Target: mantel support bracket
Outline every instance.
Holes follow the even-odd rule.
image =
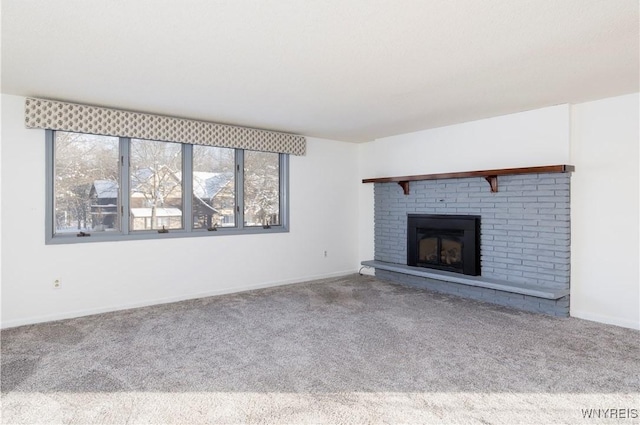
[[[486,176],[484,177],[487,181],[489,183],[490,187],[492,193],[497,193],[498,191],[498,182],[497,175],[489,175],[491,176]]]
[[[408,195],[410,193],[409,186],[409,181],[399,181],[398,184],[402,187],[404,194],[404,195]]]

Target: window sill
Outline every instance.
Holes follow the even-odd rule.
[[[107,232],[88,232],[91,236],[80,237],[76,236],[76,233],[62,234],[46,238],[45,245],[70,244],[79,244],[97,242],[114,242],[144,240],[152,240],[182,238],[201,237],[217,237],[215,236],[270,234],[277,233],[289,233],[289,228],[282,226],[272,226],[267,229],[260,227],[246,227],[241,229],[233,228],[219,228],[215,231],[209,231],[205,229],[201,229],[188,231],[184,230],[170,230],[166,233],[159,233],[156,231],[137,231],[126,235]]]

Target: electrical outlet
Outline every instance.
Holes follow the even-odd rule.
[[[54,289],[59,289],[61,286],[61,281],[60,279],[56,279],[53,281],[53,285]]]
[[[328,251],[326,250],[324,250],[323,255],[326,259],[328,256]]]

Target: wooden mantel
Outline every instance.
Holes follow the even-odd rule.
[[[409,182],[413,181],[462,178],[477,177],[482,177],[486,179],[490,186],[491,192],[497,192],[498,188],[497,177],[505,175],[530,174],[543,173],[562,173],[573,172],[576,168],[572,165],[556,165],[516,168],[511,168],[488,170],[431,174],[393,177],[371,178],[362,180],[363,183],[380,183],[397,182],[402,188],[405,195],[409,195]]]

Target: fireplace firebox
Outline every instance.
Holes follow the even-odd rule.
[[[480,275],[480,216],[408,214],[407,243],[407,265],[436,269],[460,273],[467,275]]]

